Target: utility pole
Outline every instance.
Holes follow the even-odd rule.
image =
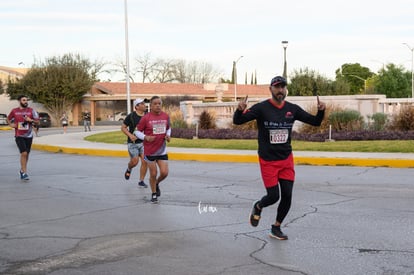
[[[124,0],[125,16],[125,48],[126,68],[126,85],[127,105],[127,114],[131,113],[131,105],[130,86],[130,77],[129,58],[129,51],[128,32],[128,19],[127,4],[127,0]]]
[[[287,62],[286,53],[286,49],[288,45],[288,41],[282,41],[282,46],[284,50],[284,65],[283,76],[287,81]]]
[[[241,56],[235,61],[233,61],[233,71],[234,87],[234,101],[237,102],[237,62],[242,58],[244,57],[242,56]]]
[[[411,52],[412,55],[411,60],[411,79],[412,83],[411,81],[412,94],[412,98],[414,98],[414,47],[410,47],[407,43],[402,43],[405,45],[406,45]]]

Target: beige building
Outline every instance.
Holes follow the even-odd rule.
[[[14,68],[2,66],[0,66],[0,80],[2,81],[3,85],[7,85],[9,79],[12,81],[16,79],[20,79],[22,77],[27,73],[28,69],[29,68]],[[1,95],[0,96],[0,113],[3,113],[7,115],[11,110],[12,109],[18,106],[16,101],[14,100],[10,100],[10,99],[5,93]],[[46,111],[41,104],[34,103],[30,103],[30,105],[34,108],[39,111]]]
[[[17,78],[19,79],[25,75],[27,73],[28,69],[29,68],[15,68],[0,66],[0,79],[3,83],[3,84],[7,83],[9,79],[13,80]]]
[[[185,97],[205,102],[234,102],[235,96],[238,99],[245,97],[248,93],[250,98],[264,98],[269,97],[268,85],[237,85],[237,88],[232,84],[202,84],[158,83],[130,83],[130,90],[131,106],[134,98],[150,98],[155,95],[163,97],[170,96],[176,96]],[[90,92],[84,96],[82,101],[74,106],[73,113],[74,118],[79,117],[84,110],[90,110],[93,121],[111,120],[118,111],[127,111],[127,102],[126,83],[122,82],[100,82],[94,84]]]

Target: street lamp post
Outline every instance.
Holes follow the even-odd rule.
[[[366,90],[367,86],[366,83],[367,79],[365,79],[356,75],[350,74],[344,74],[346,75],[360,79],[360,80],[364,81],[364,94],[366,94]]]
[[[412,91],[412,98],[414,98],[414,47],[410,47],[407,43],[402,43],[408,47],[412,54],[411,63],[411,71],[412,75],[411,79],[412,81],[411,85]]]
[[[367,86],[367,79],[365,79],[359,76],[353,74],[345,73],[342,72],[342,65],[340,69],[340,74],[343,76],[349,76],[357,78],[363,81],[364,81],[364,94],[366,94]]]
[[[237,62],[244,56],[240,56],[236,61],[233,61],[233,71],[234,87],[234,101],[237,102],[237,66],[236,68],[237,64]]]
[[[287,64],[286,53],[286,49],[288,45],[288,41],[282,41],[282,45],[284,50],[284,65],[283,76],[287,81]]]

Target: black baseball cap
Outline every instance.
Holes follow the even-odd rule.
[[[281,85],[285,86],[287,85],[287,82],[285,78],[281,76],[277,76],[273,78],[272,79],[270,85],[271,86],[275,86],[279,84],[283,84]]]

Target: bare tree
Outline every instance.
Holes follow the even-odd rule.
[[[199,78],[201,82],[198,83],[206,83],[218,81],[218,78],[219,80],[221,74],[213,68],[213,66],[209,63],[204,62],[200,63],[200,78]]]
[[[221,73],[214,69],[210,63],[195,61],[188,62],[183,59],[177,59],[153,58],[150,53],[145,53],[145,54],[134,59],[136,64],[133,69],[130,70],[130,79],[133,83],[135,79],[140,79],[144,83],[146,82],[153,83],[157,82],[162,83],[172,82],[185,83],[205,83],[217,81],[221,78]],[[123,61],[119,61],[113,65],[115,65],[114,72],[123,73],[126,75],[126,66]]]
[[[199,70],[198,67],[198,63],[195,61],[193,61],[189,63],[187,67],[187,78],[186,76],[187,81],[185,82],[192,83],[200,83],[200,82],[197,75]]]
[[[138,65],[137,66],[137,73],[140,73],[142,77],[142,83],[143,83],[147,82],[145,81],[154,82],[153,79],[154,73],[157,69],[159,65],[158,61],[153,61],[153,60],[150,53],[145,53],[145,54],[135,59]]]
[[[115,67],[109,71],[112,73],[119,73],[123,74],[124,77],[120,80],[125,81],[126,81],[127,69],[127,67],[125,61],[121,60],[119,60],[112,64]],[[131,82],[135,82],[134,79],[134,75],[138,74],[136,73],[137,70],[133,68],[134,69],[130,69],[129,76]]]
[[[97,81],[101,81],[101,79],[98,79],[98,74],[101,78],[104,74],[111,75],[112,73],[112,71],[109,66],[112,65],[102,59],[95,59],[95,60],[90,62],[90,65],[89,70],[88,70],[92,77],[94,77]]]
[[[186,70],[187,72],[187,65],[185,60],[179,59],[180,60],[175,60],[175,64],[174,73],[176,81],[177,81],[180,83],[186,83],[187,81],[187,75]]]
[[[155,82],[164,83],[176,81],[174,73],[175,61],[173,60],[158,59],[157,61],[157,65],[155,69],[155,74],[152,82]]]
[[[178,60],[176,63],[176,69],[174,70],[175,74],[176,81],[183,83],[207,83],[217,81],[220,77],[221,74],[214,70],[212,65],[209,63],[196,61],[192,61],[188,63],[184,60]]]

